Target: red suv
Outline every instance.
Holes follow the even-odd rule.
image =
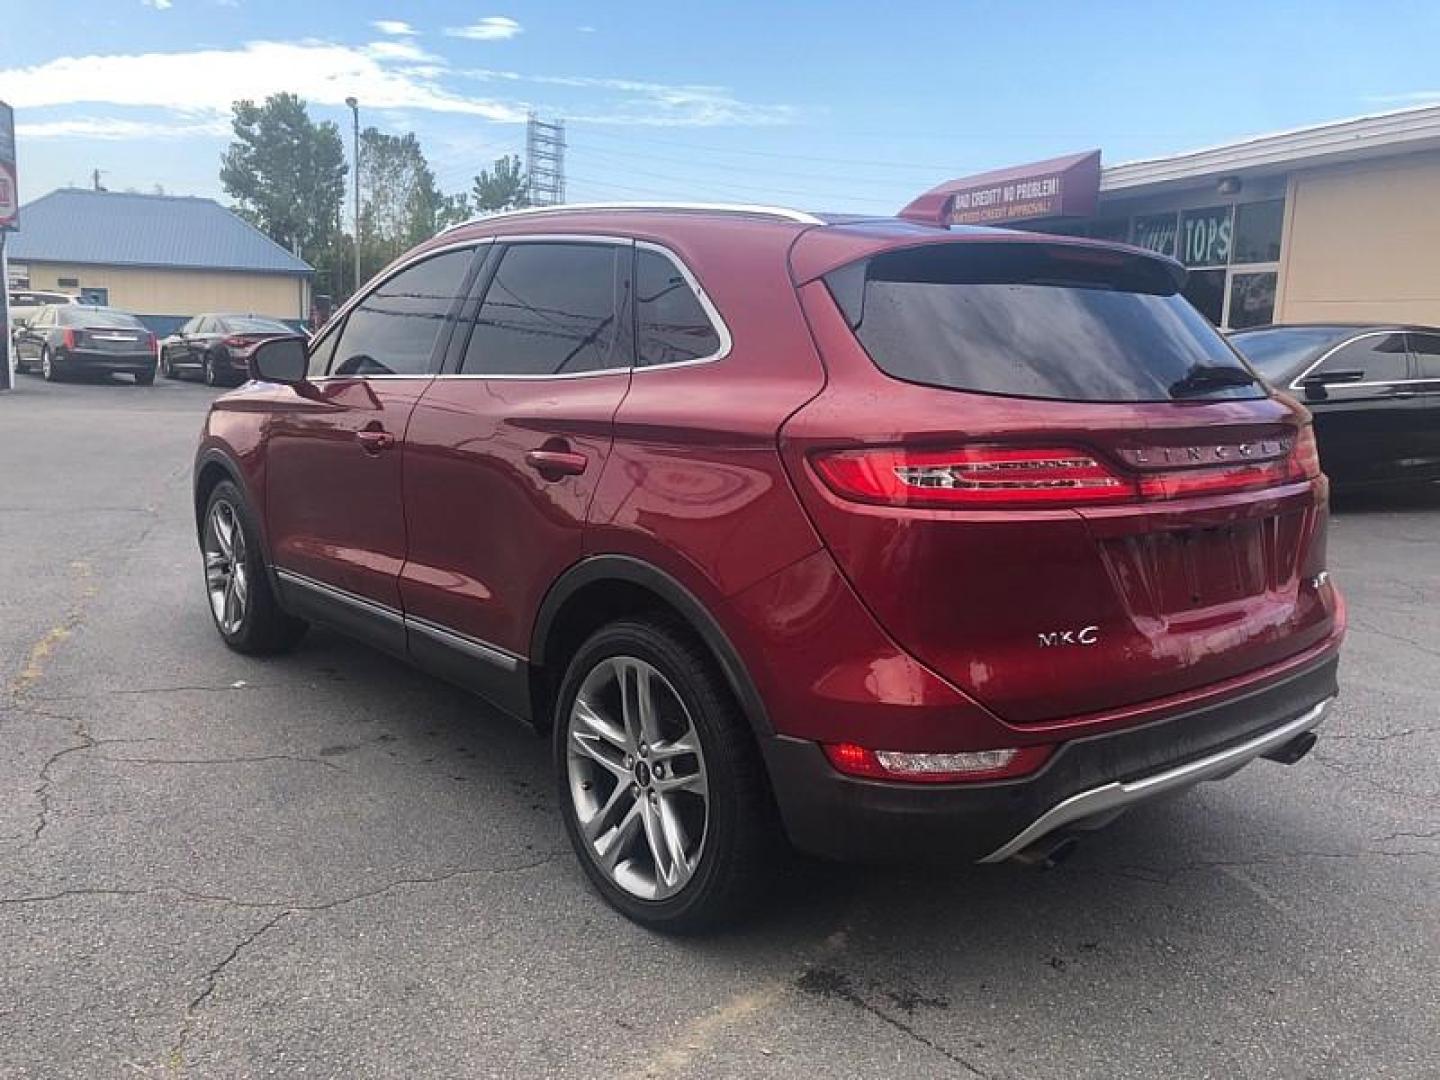
[[[586,872],[607,901],[638,922],[679,930],[714,923],[758,891],[777,848],[851,859],[921,855],[1053,862],[1075,834],[1146,798],[1230,773],[1257,757],[1297,761],[1334,695],[1345,608],[1325,569],[1326,492],[1305,410],[1270,392],[1182,296],[1179,264],[1144,251],[1073,239],[887,220],[830,219],[763,207],[560,207],[502,215],[449,230],[399,260],[335,315],[311,343],[291,337],[260,345],[250,363],[255,381],[214,403],[195,465],[195,505],[212,613],[226,643],[248,653],[289,648],[311,620],[335,627],[466,686],[552,735],[563,820]]]

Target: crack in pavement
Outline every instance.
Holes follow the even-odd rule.
[[[290,912],[321,912],[379,896],[407,885],[417,886],[443,883],[457,878],[482,875],[497,876],[528,872],[553,861],[556,853],[550,852],[539,858],[511,866],[458,868],[438,874],[397,878],[377,887],[323,901],[307,902],[292,899],[258,900],[199,892],[176,886],[126,887],[80,887],[57,890],[53,892],[0,898],[0,907],[46,903],[75,897],[174,897],[188,902],[226,905],[239,909],[284,909]]]
[[[226,956],[206,973],[202,989],[188,1004],[182,1018],[181,1029],[174,1044],[170,1048],[166,1064],[168,1069],[175,1071],[183,1070],[185,1051],[191,1035],[196,1012],[213,995],[222,972],[248,948],[274,927],[294,913],[289,909],[278,913],[234,946]]]
[[[987,1079],[988,1075],[965,1057],[927,1037],[910,1024],[892,1015],[869,1000],[856,989],[850,977],[842,972],[826,968],[810,967],[803,972],[796,984],[798,989],[813,996],[842,1001],[871,1015],[918,1043],[968,1071],[971,1075]]]
[[[339,772],[349,772],[340,766],[323,758],[283,754],[269,754],[265,755],[199,759],[119,758],[101,755],[99,760],[115,763],[143,765],[174,766],[199,765],[229,765],[287,761],[320,766]]]
[[[69,755],[107,745],[128,745],[147,742],[164,741],[157,738],[125,738],[97,739],[92,736],[83,720],[73,719],[72,737],[81,741],[62,748],[50,756],[41,767],[37,785],[32,791],[40,804],[30,840],[32,844],[38,841],[49,824],[51,808],[50,799],[50,790],[54,782],[51,771],[60,760]]]

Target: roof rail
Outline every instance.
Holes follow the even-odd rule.
[[[611,203],[570,203],[551,206],[522,208],[475,217],[443,229],[436,235],[442,235],[464,227],[517,217],[561,213],[626,211],[681,211],[727,213],[740,215],[771,218],[809,225],[824,225],[824,220],[814,215],[792,209],[765,205],[687,202],[615,202]]]

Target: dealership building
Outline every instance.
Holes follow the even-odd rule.
[[[994,172],[945,183],[913,202],[904,215],[920,220],[1002,225],[1128,242],[1178,258],[1190,270],[1185,294],[1215,325],[1232,329],[1256,325],[1326,321],[1440,324],[1440,105],[1407,109],[1267,135],[1186,153],[1102,167],[1099,151]]]
[[[255,314],[299,323],[309,315],[312,267],[217,202],[206,198],[111,192],[66,187],[21,206],[18,231],[9,237],[9,284],[78,295],[86,302],[117,307],[139,315],[151,328],[164,335],[194,314],[219,311]]]

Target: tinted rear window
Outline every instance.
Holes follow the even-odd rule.
[[[279,321],[256,317],[226,317],[218,320],[225,329],[233,333],[282,333],[289,334],[294,332],[291,328]]]
[[[1264,395],[1242,362],[1204,318],[1177,293],[1168,269],[1152,258],[1047,244],[937,244],[880,255],[829,274],[826,279],[862,345],[880,368],[895,378],[936,387],[1033,398],[1121,402]]]
[[[108,327],[134,329],[143,327],[141,323],[133,316],[123,312],[99,308],[69,305],[56,308],[60,324],[79,327]]]

